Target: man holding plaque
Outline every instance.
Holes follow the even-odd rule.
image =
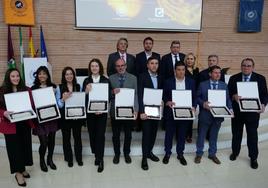
[[[159,120],[152,119],[148,119],[148,114],[145,113],[145,109],[143,100],[144,96],[144,88],[162,89],[162,77],[158,75],[157,71],[159,66],[159,61],[158,57],[153,56],[148,58],[147,63],[147,72],[145,72],[139,75],[138,84],[139,110],[140,108],[140,117],[142,121],[142,132],[143,130],[142,139],[142,152],[143,154],[141,168],[144,170],[148,170],[148,166],[147,159],[148,158],[155,162],[159,161],[159,158],[153,154],[152,150],[153,150],[154,145],[157,133],[157,131]],[[159,107],[159,117],[161,112]]]
[[[184,167],[187,163],[183,155],[183,152],[185,147],[185,143],[186,133],[188,129],[192,122],[191,120],[174,120],[173,112],[172,111],[176,104],[172,100],[172,90],[191,90],[192,96],[192,107],[191,111],[195,111],[196,106],[195,87],[195,81],[189,77],[185,77],[185,72],[186,68],[184,62],[177,62],[175,65],[175,77],[166,80],[164,87],[164,91],[163,98],[165,106],[164,111],[164,117],[166,121],[165,145],[165,155],[163,159],[164,165],[169,163],[170,156],[172,153],[171,151],[172,147],[173,137],[176,131],[177,139],[177,144],[176,146],[177,158]]]
[[[233,133],[232,142],[232,153],[230,156],[230,160],[235,161],[240,152],[244,124],[245,124],[247,135],[247,144],[249,152],[248,154],[251,160],[251,168],[256,169],[258,168],[258,164],[257,160],[258,154],[258,134],[257,130],[259,125],[260,113],[264,112],[266,106],[268,101],[268,97],[266,81],[265,77],[261,75],[254,72],[254,60],[250,58],[246,58],[242,60],[241,67],[241,72],[232,76],[229,81],[228,88],[229,86],[230,96],[233,101],[234,116],[235,116],[232,120],[232,135]],[[259,99],[261,104],[259,112],[241,112],[239,108],[239,104],[240,96],[238,96],[237,87],[237,82],[257,82],[259,95]]]
[[[131,143],[132,135],[131,131],[134,120],[120,119],[120,120],[115,116],[120,116],[120,113],[117,114],[115,110],[115,95],[119,94],[120,90],[120,88],[127,88],[134,89],[135,93],[134,96],[134,112],[130,111],[133,109],[122,109],[122,112],[123,116],[130,116],[137,117],[138,108],[137,85],[137,80],[135,76],[131,74],[126,71],[127,67],[127,66],[126,62],[122,59],[118,59],[115,63],[115,67],[117,72],[109,77],[110,80],[112,97],[111,102],[111,110],[110,110],[112,129],[113,135],[112,137],[115,155],[113,161],[114,164],[118,164],[120,160],[120,135],[121,129],[124,129],[125,134],[124,141],[124,146],[123,150],[126,164],[127,163],[131,163],[131,159],[129,155],[130,153],[130,147]]]
[[[194,162],[196,163],[200,163],[203,154],[204,144],[207,132],[209,136],[209,143],[208,158],[212,160],[214,163],[219,164],[222,162],[216,157],[217,147],[217,140],[218,134],[221,124],[224,120],[224,118],[217,118],[212,115],[210,111],[210,104],[208,100],[208,90],[226,90],[226,104],[228,109],[232,110],[232,105],[228,95],[229,94],[227,86],[224,82],[220,81],[221,75],[221,68],[216,65],[211,67],[209,71],[210,79],[206,81],[200,83],[197,93],[197,101],[200,110],[199,114],[199,118],[198,136],[196,146],[197,147],[196,156]]]

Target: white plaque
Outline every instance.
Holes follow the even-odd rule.
[[[109,85],[106,83],[92,83],[91,86],[91,90],[88,94],[88,103],[87,112],[90,113],[97,113],[95,112],[107,113],[108,111],[109,93]]]

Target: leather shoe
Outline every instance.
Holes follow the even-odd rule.
[[[73,167],[73,162],[71,161],[68,162],[68,167]]]
[[[187,143],[192,143],[192,138],[191,137],[187,137],[186,140]]]
[[[116,164],[118,164],[120,160],[119,155],[115,155],[113,159],[113,163]]]
[[[162,162],[165,164],[168,164],[169,162],[170,156],[169,155],[165,155]]]
[[[148,158],[155,162],[158,162],[159,160],[159,158],[151,152]]]
[[[251,161],[250,165],[252,169],[257,169],[258,168],[258,164],[257,160],[251,160]]]
[[[215,156],[209,156],[207,157],[213,161],[213,162],[217,164],[221,164],[220,160]]]
[[[15,178],[17,182],[18,186],[25,187],[27,186],[25,185],[27,185],[25,181],[23,183],[19,183],[17,176],[15,174]]]
[[[203,157],[199,156],[196,156],[194,160],[195,163],[198,164],[201,162],[201,158]]]
[[[237,157],[237,156],[232,153],[229,158],[231,161],[235,161]]]
[[[104,162],[102,161],[100,161],[98,165],[98,167],[97,172],[100,173],[104,170]]]
[[[128,155],[123,156],[125,157],[125,162],[128,164],[130,164],[132,161],[130,156]]]
[[[52,159],[47,159],[47,165],[51,167],[50,168],[53,170],[56,170],[57,168]]]
[[[77,162],[79,166],[83,166],[83,161],[81,160],[82,161],[77,161]]]
[[[43,172],[47,172],[48,170],[47,166],[44,160],[40,160],[40,167]]]
[[[186,166],[187,165],[187,161],[185,159],[183,155],[178,155],[177,158],[183,166]]]
[[[142,158],[141,168],[144,170],[148,170],[149,169],[148,165],[147,160],[146,158]]]

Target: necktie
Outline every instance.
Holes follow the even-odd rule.
[[[249,76],[248,75],[244,75],[244,82],[247,82],[249,80]]]
[[[125,58],[123,57],[125,57],[123,53],[121,56],[121,59],[125,61]]]
[[[119,78],[119,87],[122,88],[125,80],[125,77],[122,75],[120,75]]]
[[[178,62],[177,55],[178,54],[174,55],[175,61],[176,64]]]
[[[213,82],[212,85],[213,88],[211,89],[216,90],[217,89],[217,85],[219,85],[215,82]]]

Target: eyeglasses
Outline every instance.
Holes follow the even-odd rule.
[[[243,64],[242,67],[246,67],[249,68],[254,66],[251,65],[247,65]]]

